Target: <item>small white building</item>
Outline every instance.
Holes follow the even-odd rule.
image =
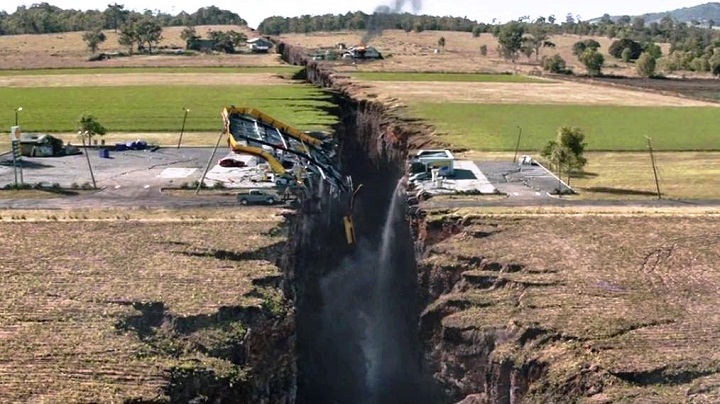
[[[255,53],[266,53],[271,50],[273,46],[272,42],[264,38],[258,37],[259,38],[254,38],[247,41],[247,44],[251,51]]]
[[[454,171],[455,156],[448,150],[419,150],[411,161],[414,164],[420,164],[424,167],[424,171],[429,172],[434,169],[439,169],[442,175],[452,175]]]

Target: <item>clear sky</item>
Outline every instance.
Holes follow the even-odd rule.
[[[447,15],[465,17],[482,22],[490,22],[495,18],[503,23],[526,15],[532,17],[555,15],[561,22],[569,12],[584,19],[592,19],[607,13],[611,15],[635,15],[650,12],[662,12],[684,7],[689,7],[708,2],[700,0],[655,0],[651,2],[626,0],[583,1],[559,0],[513,0],[497,1],[475,0],[422,0],[422,7],[419,13],[443,16]],[[360,10],[370,14],[377,6],[393,4],[395,0],[269,0],[263,1],[217,0],[206,1],[192,0],[180,0],[151,2],[139,0],[106,0],[101,2],[88,0],[43,0],[64,9],[105,9],[108,3],[124,4],[126,9],[143,12],[146,8],[176,14],[182,10],[193,12],[202,7],[212,5],[235,12],[247,21],[251,27],[256,27],[265,18],[273,15],[294,16],[305,14],[334,14]],[[1,0],[0,9],[9,12],[14,12],[17,6],[29,6],[42,0],[21,1],[15,0]],[[410,1],[407,1],[406,11],[411,12]]]

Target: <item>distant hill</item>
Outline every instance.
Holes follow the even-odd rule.
[[[692,7],[681,8],[667,12],[659,13],[650,13],[642,15],[645,19],[647,23],[658,22],[666,15],[670,15],[674,19],[680,22],[689,22],[694,21],[705,22],[711,19],[717,22],[720,21],[720,3],[716,2],[712,2]]]
[[[720,24],[720,2],[710,2],[710,3],[663,12],[651,13],[647,13],[640,16],[645,19],[646,23],[659,22],[664,16],[669,15],[675,20],[681,22],[687,22],[696,21],[704,23],[712,19],[718,24]],[[615,21],[621,17],[619,16],[612,16],[611,18]],[[600,21],[600,18],[596,18],[590,22],[596,22]]]

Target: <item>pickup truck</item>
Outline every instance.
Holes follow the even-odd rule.
[[[272,205],[279,201],[277,194],[271,191],[267,191],[263,190],[254,189],[245,193],[241,193],[237,194],[237,201],[243,205],[254,204],[265,204]]]

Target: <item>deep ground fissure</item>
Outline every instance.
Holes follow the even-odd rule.
[[[425,363],[422,344],[417,330],[422,301],[418,283],[413,241],[406,216],[406,200],[399,180],[404,174],[404,162],[392,156],[402,156],[404,151],[393,150],[381,140],[383,112],[376,105],[363,103],[338,95],[336,99],[340,121],[336,126],[336,134],[340,142],[340,162],[344,172],[352,176],[356,186],[362,184],[354,203],[354,215],[357,243],[349,247],[343,237],[342,214],[347,210],[346,201],[326,200],[321,213],[298,215],[295,224],[295,259],[292,282],[296,313],[297,337],[298,403],[430,403],[443,402]]]

